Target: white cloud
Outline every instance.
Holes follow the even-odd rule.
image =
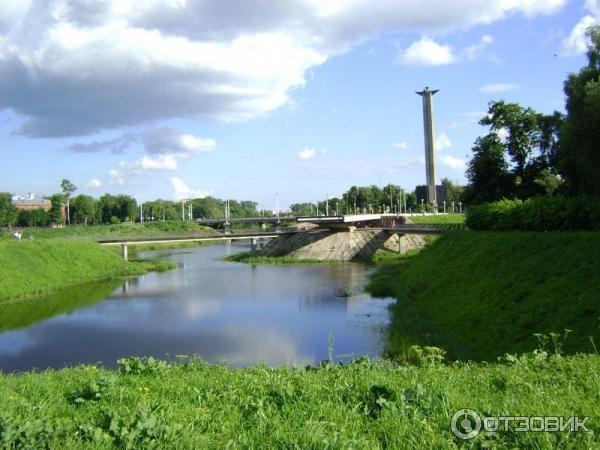
[[[402,142],[397,142],[393,144],[392,144],[394,148],[400,149],[402,150],[411,148],[410,147],[410,146],[407,142],[401,141]]]
[[[450,168],[454,170],[464,170],[466,165],[466,163],[464,160],[447,155],[440,158],[440,159],[443,165]]]
[[[493,83],[495,84],[490,84],[479,87],[479,91],[488,94],[494,94],[507,92],[523,88],[520,85],[508,83]]]
[[[187,186],[187,185],[183,179],[178,177],[171,177],[171,183],[173,187],[174,191],[174,198],[177,200],[187,199],[194,198],[203,198],[209,196],[210,192],[206,190],[193,189]]]
[[[101,187],[102,186],[102,182],[99,180],[95,178],[93,178],[86,184],[86,188],[91,189],[97,189]]]
[[[483,35],[479,43],[467,47],[462,51],[461,56],[465,59],[470,61],[476,58],[490,45],[494,42],[492,36],[488,35]]]
[[[585,9],[590,13],[581,18],[571,31],[569,35],[562,42],[560,52],[562,56],[569,56],[581,54],[586,52],[589,41],[588,37],[586,35],[587,30],[591,27],[600,25],[600,0],[585,0]]]
[[[442,45],[427,37],[423,37],[406,48],[400,57],[400,62],[407,65],[430,66],[450,64],[455,61],[455,57],[450,46],[446,45]]]
[[[439,151],[439,150],[443,150],[448,148],[452,146],[452,143],[450,139],[446,133],[442,133],[437,136],[437,137],[435,141],[435,149]]]
[[[433,0],[425,7],[415,0],[381,0],[376,3],[363,0],[328,1],[310,0],[284,0],[273,2],[258,0],[235,2],[235,14],[230,3],[219,0],[193,1],[126,0],[100,1],[64,0],[2,2],[0,23],[0,109],[10,109],[22,119],[19,132],[32,137],[89,135],[100,130],[142,125],[179,117],[206,120],[243,121],[259,117],[290,103],[290,90],[304,85],[309,70],[371,38],[387,33],[409,31],[425,33],[446,32],[494,22],[515,14],[528,16],[556,13],[568,0],[464,0],[459,2]],[[425,38],[406,49],[405,61],[418,64],[446,64],[457,59],[450,47]],[[477,53],[480,46],[488,44],[486,38],[473,48],[465,50],[465,57]],[[41,108],[39,98],[45,99]]]
[[[493,38],[489,35],[484,35],[479,42],[458,51],[453,50],[450,46],[437,43],[433,39],[425,37],[413,43],[401,53],[398,60],[405,65],[432,66],[450,64],[463,61],[472,61],[481,55],[487,47],[493,43]]]
[[[586,15],[575,25],[568,37],[563,40],[561,46],[561,54],[566,56],[571,55],[576,55],[585,53],[589,40],[586,35],[588,28],[600,24],[599,16]]]
[[[313,148],[305,147],[305,148],[300,151],[299,151],[297,155],[299,159],[306,160],[314,158],[316,154],[316,152]]]
[[[177,155],[159,155],[156,157],[152,157],[144,154],[141,159],[131,162],[123,160],[118,163],[117,166],[109,171],[109,176],[112,182],[121,185],[132,178],[137,177],[149,172],[170,171],[174,171],[178,169]]]

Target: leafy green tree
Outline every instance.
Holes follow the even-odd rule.
[[[83,224],[87,225],[95,222],[96,214],[96,201],[90,196],[84,195],[80,195],[73,199],[71,207],[72,213],[75,223]]]
[[[66,201],[67,207],[67,220],[69,224],[71,223],[70,200],[71,196],[78,188],[70,181],[64,178],[61,182],[61,187],[63,195]]]
[[[0,227],[12,226],[16,223],[18,212],[15,206],[12,201],[12,197],[10,193],[0,193]]]
[[[49,214],[49,219],[51,223],[64,225],[64,209],[65,199],[62,194],[55,194],[50,197],[51,207]]]
[[[564,85],[567,115],[562,129],[560,146],[558,156],[560,171],[565,180],[568,192],[572,194],[585,194],[600,195],[600,48],[600,27],[594,27],[587,32],[590,42],[587,53],[588,64],[576,74],[570,74]]]
[[[479,121],[480,125],[489,125],[492,131],[498,134],[502,132],[507,133],[505,145],[507,152],[515,166],[515,172],[518,177],[523,178],[526,166],[533,152],[535,146],[538,129],[538,114],[530,108],[524,108],[518,104],[514,103],[506,103],[503,101],[491,102],[487,115]]]
[[[491,133],[476,140],[475,145],[472,150],[474,154],[473,158],[469,161],[467,169],[467,177],[470,183],[467,192],[465,192],[465,201],[468,203],[479,203],[495,201],[504,198],[512,198],[514,193],[514,175],[510,172],[507,161],[505,157],[505,148],[499,136],[495,133]]]

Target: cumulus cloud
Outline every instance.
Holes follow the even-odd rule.
[[[484,35],[478,43],[472,45],[456,51],[448,45],[440,44],[428,37],[424,37],[412,44],[402,52],[399,58],[399,62],[406,65],[429,66],[444,65],[464,61],[471,61],[480,56],[489,45],[493,43],[493,38],[489,35]]]
[[[99,180],[95,178],[93,178],[86,184],[86,188],[92,190],[100,188],[102,186],[102,182]]]
[[[171,183],[173,187],[174,191],[174,199],[179,200],[193,198],[202,198],[206,197],[211,194],[209,191],[205,190],[194,189],[187,186],[187,185],[183,179],[179,177],[171,177]]]
[[[479,91],[488,94],[494,94],[507,92],[523,88],[519,84],[504,83],[493,83],[495,84],[490,84],[479,87]]]
[[[401,141],[402,142],[397,142],[393,144],[392,144],[394,148],[400,149],[402,150],[411,148],[410,147],[410,146],[407,142]]]
[[[575,25],[568,37],[563,40],[561,47],[561,54],[565,56],[582,54],[586,52],[589,41],[586,35],[587,30],[591,27],[600,24],[599,16],[586,15]]]
[[[435,149],[439,151],[439,150],[443,150],[448,148],[452,146],[452,143],[450,139],[446,133],[442,133],[437,136],[437,137],[435,141]]]
[[[555,13],[567,0],[466,0],[459,2],[432,0],[426,8],[414,0],[381,0],[376,4],[363,0],[324,2],[316,0],[284,0],[273,2],[258,0],[232,3],[219,0],[193,1],[123,0],[86,1],[82,0],[24,1],[3,1],[0,23],[0,109],[10,109],[22,118],[22,123],[18,131],[30,137],[89,135],[100,130],[145,124],[175,117],[225,121],[243,121],[259,117],[290,102],[290,91],[305,84],[306,71],[374,36],[389,32],[412,31],[429,33],[490,23],[514,14],[529,16]],[[407,53],[408,61],[441,64],[451,62],[454,57],[449,47],[425,38]],[[432,50],[433,55],[423,55],[423,48]]]
[[[428,66],[443,65],[453,63],[456,59],[450,46],[442,45],[427,37],[423,37],[406,48],[400,57],[400,62],[407,65],[415,65]]]
[[[316,153],[315,149],[307,147],[305,147],[305,148],[299,151],[297,155],[299,159],[304,160],[306,160],[311,159],[315,157]]]
[[[440,159],[443,165],[450,168],[454,170],[464,170],[466,165],[466,163],[464,160],[447,155],[445,156],[444,156]]]

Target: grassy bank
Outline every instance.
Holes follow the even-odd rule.
[[[435,215],[425,216],[416,214],[409,217],[414,223],[421,224],[465,224],[465,215],[456,213],[450,213],[446,215]]]
[[[178,235],[208,235],[215,234],[215,231],[209,227],[199,225],[193,222],[148,222],[141,224],[91,225],[89,226],[80,225],[68,226],[62,228],[36,227],[25,228],[23,235],[24,239],[31,237],[35,239],[51,239],[55,238],[88,240],[115,239],[122,237],[156,237]]]
[[[353,448],[366,449],[389,448],[456,448],[466,446],[474,448],[597,448],[600,443],[597,409],[600,399],[600,356],[583,356],[546,358],[541,355],[525,355],[509,363],[484,365],[469,364],[441,365],[423,361],[421,366],[402,367],[383,362],[356,361],[347,365],[326,365],[304,369],[255,367],[235,370],[224,366],[212,366],[198,362],[174,366],[152,360],[122,359],[120,371],[114,372],[90,366],[21,375],[0,375],[0,443],[7,448],[275,448]],[[451,433],[450,419],[454,412],[467,407],[486,415],[544,416],[591,416],[586,425],[591,431],[544,433],[505,431],[481,435],[470,441],[460,440]]]
[[[595,337],[596,345],[600,342],[600,234],[596,233],[523,233],[455,232],[445,234],[420,253],[409,259],[381,267],[371,280],[368,290],[377,296],[396,296],[399,300],[392,309],[390,354],[397,354],[415,342],[424,342],[446,348],[453,357],[481,360],[488,360],[507,352],[529,351],[537,345],[535,333],[561,332],[565,329],[572,330],[563,346],[566,352],[594,350],[589,336]]]
[[[272,256],[268,256],[254,255],[249,252],[241,252],[225,257],[225,261],[246,263],[249,264],[267,264],[278,265],[301,264],[324,264],[343,263],[343,261],[331,260],[309,259],[311,258],[301,259],[289,256],[280,256],[276,257]]]
[[[164,261],[128,262],[123,260],[117,252],[94,243],[63,240],[46,240],[16,241],[6,240],[0,242],[0,299],[28,297],[82,283],[107,279],[117,276],[126,276],[140,274],[150,270],[165,270],[173,267],[172,263]]]

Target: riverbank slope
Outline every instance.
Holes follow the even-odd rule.
[[[401,367],[388,362],[356,361],[346,365],[324,365],[302,369],[289,367],[273,368],[262,366],[238,369],[195,362],[185,365],[168,366],[161,362],[131,358],[120,362],[121,370],[114,372],[90,366],[16,375],[0,375],[0,428],[3,447],[12,448],[241,448],[427,448],[449,449],[466,446],[477,448],[595,448],[600,444],[597,406],[600,401],[600,357],[594,355],[567,357],[546,357],[542,354],[528,354],[506,363],[444,365],[423,359],[420,366]],[[452,414],[466,407],[486,416],[578,416],[592,432],[514,432],[514,422],[509,431],[482,433],[469,442],[455,437],[450,428]]]
[[[572,330],[563,345],[566,352],[595,350],[589,336],[595,337],[596,346],[600,340],[600,233],[472,232],[466,231],[445,234],[421,252],[407,260],[381,267],[373,276],[367,289],[374,295],[396,297],[399,301],[392,307],[390,355],[398,354],[415,342],[424,342],[444,348],[454,357],[462,359],[490,360],[505,353],[529,351],[537,346],[536,333],[548,334],[552,332],[564,333],[565,328]]]
[[[121,276],[137,275],[152,270],[170,267],[167,262],[132,262],[124,261],[117,252],[92,242],[72,241],[57,239],[17,241],[8,240],[0,241],[0,300],[27,297],[49,292],[78,284]]]

